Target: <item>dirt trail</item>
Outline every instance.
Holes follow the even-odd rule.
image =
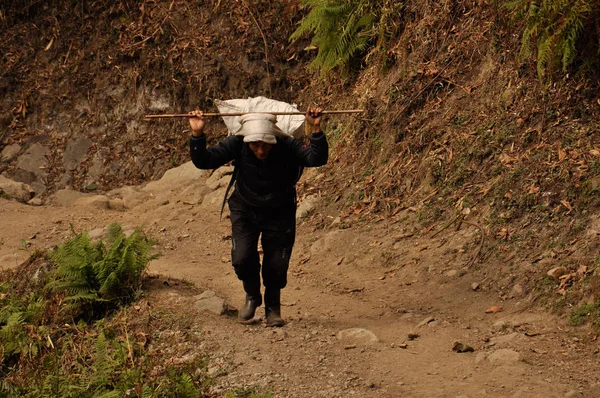
[[[288,287],[284,290],[282,314],[289,323],[282,329],[265,328],[261,320],[249,325],[241,325],[234,316],[194,312],[189,297],[168,288],[175,278],[190,281],[203,290],[210,289],[234,308],[243,303],[243,293],[229,262],[229,219],[218,220],[222,187],[204,197],[202,205],[189,205],[189,184],[180,181],[162,194],[126,211],[100,210],[85,206],[58,207],[54,206],[32,207],[0,199],[0,258],[4,267],[26,255],[22,242],[27,242],[29,250],[54,245],[69,236],[69,226],[92,231],[114,222],[129,226],[144,226],[159,242],[162,257],[150,264],[150,271],[164,279],[165,287],[153,297],[172,302],[174,308],[194,317],[194,323],[203,336],[200,350],[210,350],[209,371],[216,377],[215,392],[252,385],[273,391],[273,397],[600,397],[598,344],[590,341],[589,328],[571,328],[561,319],[539,310],[523,292],[501,302],[498,293],[487,289],[484,270],[476,273],[465,267],[473,254],[462,250],[467,242],[475,246],[479,236],[473,230],[445,231],[434,238],[414,228],[412,213],[403,214],[394,221],[340,229],[336,226],[316,231],[310,221],[299,222],[297,242],[290,269]],[[472,347],[474,352],[459,353],[452,350],[456,341]],[[354,328],[367,329],[359,335],[342,337],[339,332]],[[502,311],[494,314],[484,313],[491,305],[502,305]],[[502,264],[484,264],[481,268],[492,267],[497,271],[502,269]],[[479,283],[480,289],[472,290],[472,283]]]

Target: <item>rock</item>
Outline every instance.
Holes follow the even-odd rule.
[[[458,275],[458,271],[456,270],[448,270],[450,271],[446,271],[445,274],[448,277],[456,277]]]
[[[341,223],[341,219],[338,215],[332,222],[331,221],[330,228],[333,228],[340,225]]]
[[[226,188],[221,188],[205,195],[200,206],[202,208],[215,210],[220,211],[223,201],[225,193]]]
[[[551,269],[546,274],[556,280],[559,280],[560,276],[567,274],[568,272],[566,268],[562,266],[558,266]]]
[[[498,331],[504,330],[505,329],[509,326],[507,322],[500,320],[502,321],[498,321],[493,324],[493,330]]]
[[[68,142],[63,155],[63,163],[66,170],[71,171],[76,169],[86,157],[89,149],[93,144],[93,143],[89,138],[85,137],[81,137]]]
[[[9,162],[16,158],[18,154],[21,150],[21,146],[17,144],[12,144],[5,147],[0,154],[0,161],[7,162]]]
[[[349,341],[358,344],[367,345],[371,345],[380,341],[375,334],[371,331],[366,329],[360,328],[352,328],[339,331],[336,336],[340,340],[345,341]]]
[[[231,176],[227,175],[216,181],[212,180],[210,182],[207,180],[206,186],[212,191],[216,190],[223,187],[228,187],[231,180]]]
[[[0,197],[16,200],[23,203],[26,203],[33,198],[34,194],[33,190],[26,184],[21,182],[17,182],[0,175]]]
[[[511,291],[509,294],[509,298],[520,298],[524,296],[524,291],[523,287],[519,284],[515,284],[511,290]]]
[[[52,204],[59,206],[68,207],[73,205],[77,199],[92,196],[89,194],[83,193],[70,189],[61,189],[54,193],[49,199]]]
[[[274,340],[277,341],[283,341],[288,335],[286,331],[284,329],[280,328],[276,328],[274,329],[273,330],[273,335],[275,336]]]
[[[412,332],[407,334],[409,335],[407,336],[409,340],[414,340],[420,337],[421,336],[417,333]]]
[[[511,333],[509,334],[495,337],[490,340],[490,342],[496,344],[494,345],[499,345],[506,344],[510,343],[517,339],[521,336],[519,333]]]
[[[565,394],[565,398],[584,398],[584,394],[580,391],[576,390],[571,390]]]
[[[113,210],[124,211],[125,209],[125,205],[123,200],[121,199],[109,199],[108,204],[108,208]]]
[[[479,283],[475,282],[474,281],[471,285],[471,289],[474,291],[476,291],[480,289],[480,287]]]
[[[25,153],[18,158],[15,167],[15,179],[29,184],[38,195],[44,192],[46,188],[41,182],[45,180],[47,174],[46,170],[48,166],[46,156],[49,149],[38,144],[32,144]],[[33,182],[37,182],[37,184],[33,186]]]
[[[453,346],[452,350],[457,352],[458,353],[474,352],[475,351],[473,347],[470,346],[459,342],[455,342]]]
[[[499,349],[490,354],[487,359],[493,363],[512,363],[520,361],[520,354],[514,350],[508,349]]]
[[[205,311],[211,312],[220,315],[224,314],[227,308],[224,299],[217,296],[215,292],[208,290],[195,297],[196,300],[194,304],[195,309],[202,312]]]
[[[89,207],[101,210],[109,208],[109,200],[107,196],[101,195],[95,195],[93,196],[82,197],[74,201],[73,206],[85,207]]]
[[[219,182],[220,180],[225,179],[226,182],[225,187],[229,184],[230,177],[234,170],[234,166],[224,166],[215,170],[206,181],[206,186],[213,186]]]
[[[34,198],[30,200],[27,203],[32,206],[42,206],[43,204],[43,203],[42,199],[38,198]]]
[[[142,191],[150,193],[156,196],[164,195],[171,192],[175,189],[187,186],[191,183],[198,180],[203,179],[207,171],[198,169],[190,161],[175,168],[166,171],[162,178],[159,180],[150,182],[143,187]]]
[[[105,236],[107,230],[105,229],[107,228],[97,228],[88,232],[88,236],[93,240],[91,241],[97,241],[101,239]]]
[[[30,257],[24,252],[17,252],[0,257],[0,269],[8,269],[15,268],[27,260]]]
[[[416,326],[418,328],[426,325],[434,321],[435,319],[432,317],[427,317]]]
[[[310,212],[314,210],[315,207],[318,200],[318,197],[315,195],[308,195],[299,205],[296,214],[296,219],[298,219],[305,218]]]
[[[133,186],[123,186],[125,187],[118,188],[108,192],[108,196],[112,199],[120,199],[123,201],[123,205],[125,209],[132,209],[146,202],[152,198],[152,194],[148,192],[142,191],[139,187]]]

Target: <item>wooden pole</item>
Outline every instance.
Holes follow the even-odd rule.
[[[241,116],[250,113],[266,114],[275,115],[305,115],[305,112],[238,112],[236,113],[203,113],[203,117],[218,117],[237,116]],[[151,114],[149,115],[145,115],[145,119],[166,118],[172,118],[195,117],[191,114]],[[333,110],[329,111],[325,110],[320,113],[324,115],[333,114],[340,114],[361,113],[365,111],[362,109],[356,109],[352,110]]]

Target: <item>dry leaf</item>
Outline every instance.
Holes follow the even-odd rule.
[[[537,195],[540,191],[540,187],[535,185],[536,184],[532,184],[529,188],[528,194],[535,194]]]
[[[562,200],[560,203],[566,207],[569,211],[570,212],[574,211],[573,210],[573,208],[571,204],[566,200]]]
[[[558,153],[559,161],[563,161],[566,158],[567,154],[566,150],[562,149],[564,148],[559,148]]]
[[[48,51],[52,46],[54,41],[54,37],[52,37],[50,41],[46,47],[45,46],[45,51]]]
[[[494,306],[493,306],[485,310],[485,313],[497,313],[501,311],[502,311],[503,307],[501,306],[496,306],[498,305]]]

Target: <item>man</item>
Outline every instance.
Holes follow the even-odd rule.
[[[202,169],[215,169],[231,161],[235,163],[235,189],[228,201],[232,228],[232,264],[238,278],[242,281],[246,296],[245,304],[239,311],[239,318],[247,322],[254,317],[256,309],[262,305],[261,284],[261,265],[258,250],[258,241],[260,236],[263,251],[262,274],[266,320],[267,326],[284,326],[280,310],[280,293],[287,283],[287,271],[295,239],[296,217],[296,184],[304,167],[315,167],[325,165],[328,159],[328,143],[321,129],[321,108],[309,108],[306,113],[305,122],[311,132],[309,147],[283,133],[275,124],[275,115],[247,114],[239,118],[242,128],[238,134],[229,136],[217,145],[206,148],[205,123],[201,111],[192,111],[189,120],[192,131],[190,142],[191,159],[196,167]]]

